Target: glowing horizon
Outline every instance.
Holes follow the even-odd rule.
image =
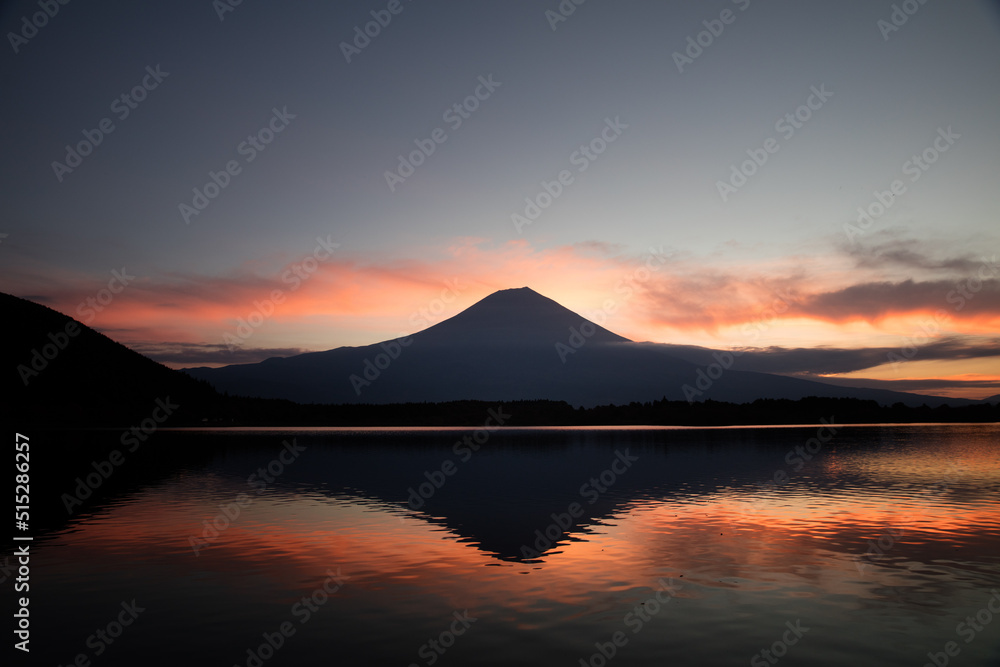
[[[243,7],[220,20],[214,13],[153,7],[112,17],[70,9],[0,62],[10,105],[8,142],[0,162],[7,180],[6,223],[0,236],[0,290],[53,307],[172,367],[220,364],[372,343],[422,330],[500,289],[526,286],[632,340],[727,349],[878,350],[881,360],[913,344],[918,353],[889,374],[868,358],[869,367],[796,367],[795,374],[918,384],[939,378],[939,390],[980,397],[1000,394],[1000,239],[996,227],[1000,102],[989,84],[1000,56],[1000,17],[991,3],[928,4],[898,32],[879,29],[887,8],[863,2],[812,5],[739,2],[724,33],[690,63],[675,57],[718,13],[697,3],[648,5],[626,12],[617,4],[585,6],[554,26],[534,2],[510,2],[408,10],[370,45],[349,59],[338,45],[369,14],[353,6]],[[0,10],[0,19],[16,34],[28,5]],[[146,35],[116,51],[97,35]],[[224,338],[250,316],[261,319],[249,337]],[[112,282],[115,270],[133,277],[126,286]],[[122,107],[122,94],[135,94],[135,107]],[[106,309],[79,305],[99,297]],[[57,77],[52,61],[70,68]],[[275,33],[294,36],[274,46]]]
[[[127,285],[114,295],[105,281],[72,276],[47,299],[49,305],[154,358],[167,349],[223,350],[235,346],[247,353],[274,356],[375,343],[420,331],[460,312],[496,290],[527,286],[632,341],[740,350],[778,348],[897,349],[882,365],[841,373],[813,372],[817,379],[831,377],[882,380],[973,381],[976,386],[913,392],[983,399],[1000,390],[1000,367],[990,334],[1000,330],[1000,309],[995,296],[973,281],[983,274],[988,286],[999,266],[987,260],[951,289],[931,271],[925,280],[890,283],[864,279],[877,274],[831,270],[831,264],[848,262],[850,257],[827,257],[822,273],[810,274],[807,260],[788,261],[783,274],[776,274],[774,264],[711,266],[704,259],[659,247],[637,256],[595,243],[539,250],[520,240],[498,247],[482,239],[457,239],[440,258],[421,263],[410,261],[364,262],[336,248],[317,259],[313,252],[283,263],[278,256],[246,264],[227,276],[171,275],[169,280],[132,277],[124,266]],[[984,343],[982,358],[969,360],[967,349],[958,359],[921,359],[922,348],[954,340]],[[220,355],[219,362],[165,360],[170,367],[233,364]],[[901,290],[910,295],[910,304],[892,302]],[[237,337],[240,324],[253,335]],[[856,297],[865,290],[872,296],[867,301]],[[113,298],[102,308],[102,298]]]

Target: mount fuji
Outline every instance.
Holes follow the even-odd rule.
[[[700,365],[674,356],[668,345],[634,342],[614,333],[524,286],[495,292],[455,316],[409,336],[360,347],[347,347],[219,368],[188,368],[183,371],[230,394],[268,398],[281,398],[303,403],[370,403],[437,402],[460,400],[510,400],[553,399],[584,407],[656,400],[712,400],[741,403],[761,398],[796,399],[811,396],[871,399],[885,405],[901,402],[907,405],[965,404],[969,401],[874,389],[839,386],[778,375],[737,370],[740,362],[727,352],[716,352],[714,364]]]

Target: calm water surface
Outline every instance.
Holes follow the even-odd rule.
[[[32,656],[37,664],[69,665],[82,653],[94,665],[595,665],[923,665],[953,642],[949,665],[1000,665],[1000,612],[1000,563],[1000,426],[844,426],[833,432],[815,427],[715,429],[526,429],[477,434],[483,444],[473,452],[475,429],[159,431],[70,516],[58,500],[99,457],[81,447],[117,443],[119,433],[46,433],[33,436],[34,476],[49,474],[54,507],[32,545]],[[114,623],[123,613],[130,622],[116,638]],[[61,447],[79,451],[72,457],[48,452]],[[135,600],[134,621],[122,608]]]

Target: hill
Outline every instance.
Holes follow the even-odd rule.
[[[118,343],[71,318],[49,308],[18,297],[0,293],[0,305],[6,321],[16,325],[8,327],[2,352],[7,373],[4,385],[11,418],[16,428],[21,423],[47,426],[84,425],[94,426],[136,424],[154,415],[168,417],[171,424],[196,423],[217,405],[221,398],[208,383],[168,368]]]

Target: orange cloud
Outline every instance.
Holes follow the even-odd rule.
[[[913,333],[921,320],[945,312],[940,333],[964,335],[994,333],[1000,324],[1000,282],[988,272],[997,268],[986,263],[963,280],[877,280],[878,269],[855,265],[838,256],[780,258],[733,264],[656,248],[637,256],[610,244],[588,243],[540,249],[521,239],[497,245],[486,239],[462,237],[440,251],[415,259],[361,260],[342,248],[322,253],[319,246],[290,261],[287,257],[260,257],[219,275],[171,274],[159,277],[138,277],[117,294],[108,294],[107,279],[53,272],[41,284],[27,279],[22,283],[44,285],[46,303],[105,332],[121,342],[141,347],[165,341],[196,345],[223,345],[242,322],[252,325],[252,336],[238,340],[245,348],[316,349],[368,344],[420,330],[455,314],[498,289],[527,286],[634,340],[704,344],[783,345],[795,339],[821,344],[864,346],[873,343],[877,335]],[[88,300],[106,301],[88,320],[80,315]]]

